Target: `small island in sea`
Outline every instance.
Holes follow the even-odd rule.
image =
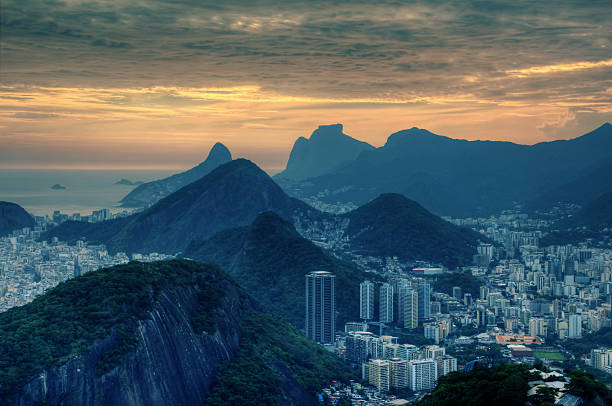
[[[63,190],[67,189],[67,187],[60,184],[53,184],[55,185],[51,186],[51,189],[56,190]]]
[[[137,181],[133,182],[127,179],[123,178],[122,179],[116,182],[115,181],[115,185],[126,185],[135,186],[140,185],[144,183],[143,181]]]

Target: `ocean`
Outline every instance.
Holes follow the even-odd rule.
[[[18,204],[34,215],[52,214],[55,209],[67,214],[78,213],[89,215],[91,211],[106,208],[112,209],[120,207],[118,201],[137,186],[114,184],[123,178],[133,182],[140,181],[145,182],[166,177],[180,171],[164,170],[12,170],[1,169],[0,174],[0,201],[6,201]],[[65,189],[55,190],[51,187],[56,184],[63,185]]]

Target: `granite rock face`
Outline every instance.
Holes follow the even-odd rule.
[[[94,343],[87,354],[70,359],[62,365],[45,370],[23,387],[11,404],[18,406],[40,405],[59,406],[115,405],[120,406],[171,405],[202,405],[220,364],[232,358],[238,347],[240,336],[239,319],[251,302],[234,286],[230,286],[216,312],[217,328],[215,334],[199,333],[193,330],[189,319],[196,311],[198,303],[197,294],[193,288],[175,288],[162,291],[153,310],[148,313],[151,318],[137,322],[137,337],[139,341],[137,348],[126,355],[122,363],[102,376],[96,375],[96,365],[104,351],[111,347],[114,339],[112,335]]]

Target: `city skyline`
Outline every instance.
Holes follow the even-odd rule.
[[[611,120],[610,41],[606,2],[561,2],[552,7],[538,2],[507,2],[459,4],[448,2],[381,3],[374,6],[366,2],[304,3],[233,2],[229,4],[180,2],[176,4],[160,0],[136,5],[126,2],[83,2],[47,3],[7,1],[3,4],[0,79],[0,126],[3,134],[2,167],[77,168],[185,168],[197,163],[214,142],[223,142],[238,156],[247,157],[272,172],[283,168],[296,137],[307,136],[320,124],[343,123],[348,134],[379,147],[392,132],[416,126],[451,138],[501,140],[527,144],[579,136]]]

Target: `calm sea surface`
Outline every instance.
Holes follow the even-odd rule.
[[[93,210],[104,208],[117,208],[119,200],[137,186],[118,185],[114,183],[123,178],[133,181],[149,181],[165,177],[179,171],[159,170],[0,170],[0,201],[7,201],[17,203],[34,215],[52,214],[55,209],[69,214],[77,212],[87,216]],[[57,184],[67,187],[62,190],[54,190],[50,187]]]

